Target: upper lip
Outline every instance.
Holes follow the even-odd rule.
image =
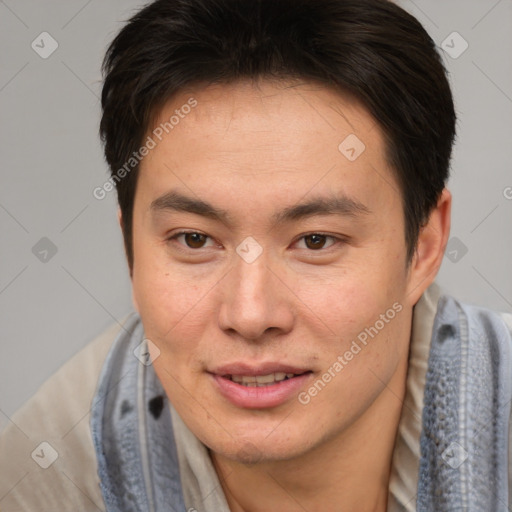
[[[286,373],[301,374],[310,371],[310,369],[297,366],[289,365],[277,362],[268,362],[255,365],[242,362],[234,362],[217,367],[209,372],[222,376],[227,375],[254,376],[261,376],[279,372]]]

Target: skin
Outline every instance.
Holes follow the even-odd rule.
[[[354,99],[317,85],[262,82],[210,86],[182,92],[162,108],[154,126],[166,120],[193,95],[198,103],[142,161],[134,206],[133,237],[134,244],[133,295],[148,337],[161,352],[154,351],[154,367],[171,402],[191,431],[208,447],[231,511],[336,511],[342,510],[385,511],[392,453],[404,396],[413,307],[438,272],[448,236],[451,198],[446,189],[421,232],[414,260],[407,264],[402,201],[393,171],[387,164],[382,133],[369,113]],[[235,406],[219,393],[208,372],[222,364],[238,361],[259,362],[276,361],[312,370],[302,390],[308,390],[349,347],[352,341],[397,302],[403,309],[305,406],[294,396],[281,405],[260,410]],[[314,198],[344,196],[365,206],[366,210],[343,214],[318,214],[272,224],[274,213]],[[154,200],[171,191],[204,201],[229,214],[225,223],[201,214],[151,207]],[[355,134],[367,147],[355,161],[349,161],[337,147],[350,134]],[[248,264],[235,250],[250,235],[263,248],[260,257]],[[202,236],[173,236],[180,230],[199,232]],[[326,237],[306,237],[319,232]]]

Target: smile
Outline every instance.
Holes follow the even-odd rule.
[[[300,392],[313,377],[313,372],[308,370],[295,369],[295,371],[251,371],[246,369],[245,371],[241,370],[231,373],[224,372],[220,374],[210,373],[214,389],[227,401],[239,408],[246,409],[264,409],[273,408],[295,399]]]
[[[263,387],[272,385],[292,378],[297,376],[299,374],[279,372],[274,373],[270,373],[266,375],[254,375],[250,376],[234,375],[224,375],[223,377],[241,385],[249,387]]]

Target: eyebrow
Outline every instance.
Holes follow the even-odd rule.
[[[272,219],[273,224],[285,223],[319,215],[339,215],[349,217],[355,217],[372,213],[369,208],[357,200],[344,195],[327,197],[314,197],[306,201],[285,208],[273,214]],[[195,214],[218,221],[226,225],[233,224],[231,215],[226,210],[217,208],[205,201],[187,196],[175,191],[171,191],[154,200],[149,207],[151,211],[156,212],[168,210]]]

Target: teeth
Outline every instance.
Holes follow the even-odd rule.
[[[230,376],[231,380],[237,383],[244,385],[248,387],[261,387],[285,380],[287,378],[292,378],[295,374],[292,373],[276,372],[267,375],[257,376],[248,376],[232,375]]]
[[[257,385],[258,384],[268,384],[274,382],[279,379],[274,378],[274,374],[268,374],[270,375],[262,376],[257,376],[255,377]]]

